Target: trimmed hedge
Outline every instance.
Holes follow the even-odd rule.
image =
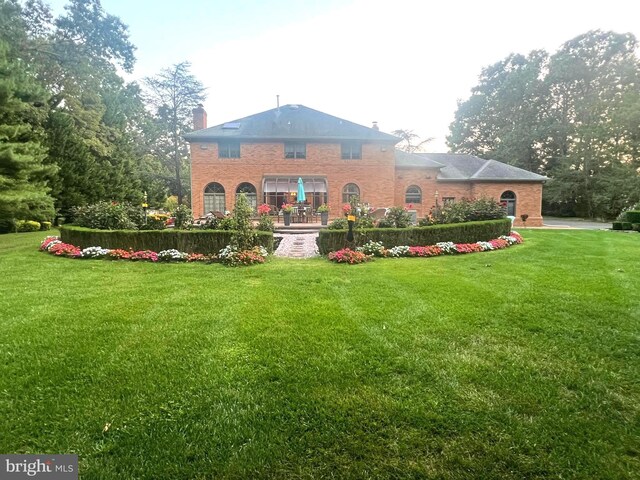
[[[351,248],[363,245],[369,241],[382,242],[386,249],[398,246],[424,246],[433,245],[439,242],[450,241],[456,243],[473,243],[479,241],[488,241],[510,233],[511,229],[511,221],[507,219],[500,219],[452,224],[445,224],[410,228],[354,229],[354,243],[350,244],[346,241],[347,230],[320,230],[318,241],[319,252],[323,255],[342,249],[347,245]]]
[[[223,248],[228,245],[234,232],[230,231],[204,230],[178,230],[174,229],[137,231],[133,230],[100,230],[63,224],[60,228],[60,237],[63,242],[82,248],[97,246],[113,249],[151,250],[157,252],[164,250],[173,249],[188,253],[217,254]],[[273,252],[273,234],[269,232],[257,232],[257,243],[265,247],[269,253]]]
[[[629,223],[636,224],[640,223],[640,211],[627,211],[625,214],[625,221]]]

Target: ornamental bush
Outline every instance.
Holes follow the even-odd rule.
[[[337,218],[330,222],[329,225],[326,227],[330,230],[343,230],[348,228],[348,222],[346,218]]]
[[[411,217],[409,213],[402,207],[391,207],[387,212],[384,218],[378,222],[378,228],[408,228],[411,224]]]
[[[89,228],[106,230],[119,229],[137,229],[144,223],[143,212],[139,207],[126,203],[121,203],[101,201],[90,205],[79,207],[75,207],[72,211],[75,225]]]
[[[190,225],[193,221],[192,211],[185,205],[181,204],[176,207],[173,213],[175,220],[175,228],[180,229],[185,228]]]
[[[155,213],[157,214],[148,214],[146,224],[140,229],[144,230],[162,230],[167,227],[167,223],[170,217],[168,214]]]
[[[443,224],[458,223],[506,218],[506,210],[504,206],[492,199],[484,197],[477,199],[462,199],[461,201],[447,204],[442,207],[433,209],[428,216],[420,220],[419,225],[426,226],[436,224]]]
[[[272,218],[266,215],[261,215],[257,224],[256,229],[259,231],[273,232],[275,227]]]
[[[28,220],[18,220],[16,223],[16,230],[19,232],[33,232],[41,230],[41,225],[39,222]]]

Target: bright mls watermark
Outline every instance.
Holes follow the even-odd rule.
[[[44,479],[49,480],[78,480],[78,455],[0,455],[0,480]]]

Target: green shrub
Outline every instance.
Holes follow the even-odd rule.
[[[256,228],[258,231],[262,231],[273,232],[275,227],[272,218],[267,215],[261,215],[257,224]]]
[[[219,220],[218,224],[218,228],[219,230],[228,231],[232,231],[236,229],[236,223],[234,218],[230,216],[227,216]]]
[[[147,217],[147,223],[140,228],[142,230],[162,230],[166,228],[166,222],[170,217],[166,214],[149,214]]]
[[[369,229],[355,231],[355,246],[362,246],[369,242],[381,242],[387,248],[404,245],[409,246],[426,246],[441,242],[450,241],[456,243],[471,243],[479,241],[486,241],[497,238],[502,235],[509,235],[511,228],[510,219],[502,219],[461,223],[457,224],[435,225],[426,227]],[[324,254],[344,248],[347,243],[346,239],[347,230],[329,230],[320,230],[318,239],[319,253]]]
[[[615,230],[623,230],[623,222],[619,221],[614,221],[612,224],[612,229]]]
[[[47,231],[51,229],[52,223],[53,222],[46,221],[42,221],[44,222],[40,222],[40,230],[43,231]]]
[[[640,223],[632,223],[632,229],[633,231],[640,232]]]
[[[229,231],[201,230],[183,230],[173,229],[140,231],[136,230],[105,230],[91,229],[70,225],[60,226],[60,236],[62,241],[82,248],[97,246],[111,249],[138,250],[151,250],[155,252],[172,249],[188,253],[217,254],[223,248],[231,243],[233,232]],[[269,252],[273,252],[273,234],[269,232],[257,232],[255,245],[263,245]]]
[[[173,213],[175,218],[175,228],[179,229],[184,228],[188,225],[190,225],[193,221],[192,211],[186,205],[182,204],[183,205],[178,205],[175,209]]]
[[[178,200],[177,196],[173,195],[167,198],[164,204],[164,210],[173,214],[178,206]]]
[[[402,207],[391,207],[388,211],[385,216],[378,224],[378,228],[408,228],[411,223],[411,217],[409,213]]]
[[[143,213],[141,208],[135,207],[130,204],[102,201],[90,205],[73,208],[74,223],[79,226],[96,229],[137,229],[143,222]]]
[[[632,230],[632,223],[630,222],[622,222],[622,230]]]
[[[41,225],[39,222],[28,220],[18,220],[15,225],[18,232],[33,232],[41,230]]]
[[[330,230],[340,230],[347,229],[348,227],[348,222],[346,218],[339,217],[341,218],[337,218],[330,222],[327,228]]]
[[[479,199],[462,199],[461,201],[447,204],[440,208],[433,210],[426,220],[418,222],[421,225],[459,223],[473,221],[491,220],[496,219],[506,218],[506,209],[500,204],[492,199],[483,197]]]
[[[223,229],[219,227],[220,219],[213,215],[211,215],[207,217],[205,221],[199,224],[199,228],[205,230],[223,230]]]
[[[233,232],[232,240],[230,245],[237,249],[239,251],[249,250],[255,245],[256,235],[256,231],[253,226],[251,218],[253,214],[253,210],[251,207],[245,194],[241,193],[238,197],[232,215],[235,221],[236,228]]]
[[[626,217],[625,221],[634,224],[640,223],[640,211],[631,210],[626,212]]]

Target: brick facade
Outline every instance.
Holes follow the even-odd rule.
[[[511,167],[494,161],[490,167],[501,167],[488,175],[485,167],[490,164],[472,156],[457,165],[467,172],[463,174],[455,167],[448,172],[449,166],[439,162],[460,162],[460,156],[444,154],[427,154],[437,159],[425,159],[404,153],[398,158],[395,148],[398,138],[379,131],[376,125],[370,129],[300,105],[288,105],[207,129],[207,117],[202,105],[193,110],[195,131],[184,136],[190,142],[191,160],[191,206],[196,217],[205,215],[205,188],[214,181],[224,188],[224,210],[233,210],[237,190],[240,184],[248,183],[255,187],[258,205],[264,202],[274,206],[281,201],[295,199],[298,177],[302,178],[315,188],[326,189],[326,200],[330,208],[331,219],[342,215],[343,191],[347,184],[358,185],[361,200],[375,208],[403,206],[416,210],[418,218],[424,217],[438,201],[441,206],[448,197],[456,200],[486,196],[498,200],[505,191],[513,191],[516,197],[515,215],[519,224],[521,214],[529,214],[527,225],[542,225],[541,207],[542,183],[546,178],[521,170]],[[240,146],[240,158],[219,158],[218,141],[233,141]],[[341,140],[361,145],[361,158],[347,160],[342,158]],[[306,146],[305,158],[285,158],[285,139]],[[281,190],[278,182],[278,195],[264,193],[266,181],[271,189],[276,185],[275,178],[287,179],[286,188]],[[419,187],[421,198],[406,202],[408,187]],[[535,181],[493,181],[504,176],[533,179]],[[316,207],[324,201],[324,190],[312,199]],[[227,154],[236,154],[236,147],[227,146]],[[481,180],[479,175],[482,171],[486,177]]]
[[[269,142],[257,143],[241,143],[241,153],[238,159],[218,158],[218,144],[212,143],[191,143],[192,206],[195,216],[204,216],[204,189],[210,182],[218,182],[225,188],[226,210],[232,210],[238,185],[245,182],[253,184],[257,191],[258,204],[263,202],[263,180],[266,176],[317,177],[326,179],[329,206],[332,218],[341,215],[342,191],[346,184],[355,183],[360,188],[361,200],[375,207],[406,206],[405,195],[408,187],[417,186],[421,189],[422,201],[411,205],[417,212],[419,218],[427,214],[435,204],[437,190],[440,206],[448,196],[458,200],[485,196],[499,200],[503,192],[510,190],[516,194],[516,225],[521,224],[520,215],[525,213],[529,215],[527,225],[542,226],[541,206],[542,184],[527,182],[438,182],[437,177],[438,169],[413,167],[395,167],[394,148],[382,143],[365,143],[362,147],[362,158],[357,160],[341,160],[341,146],[336,143],[306,143],[306,159],[286,159],[284,153],[284,143]]]

